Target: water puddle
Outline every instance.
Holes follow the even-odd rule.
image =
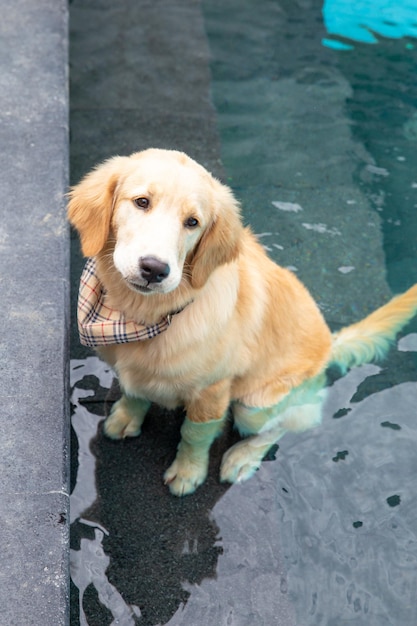
[[[94,538],[81,538],[78,550],[71,550],[70,558],[71,566],[71,578],[78,591],[79,602],[78,606],[80,626],[89,626],[83,607],[84,593],[91,584],[97,592],[98,601],[109,610],[113,618],[112,624],[122,624],[128,626],[135,624],[134,616],[140,617],[141,613],[139,607],[127,605],[121,595],[108,579],[106,573],[110,560],[103,549],[103,538],[110,533],[97,521],[91,521],[82,517],[84,511],[88,510],[97,500],[97,491],[95,481],[96,459],[90,448],[91,442],[96,435],[98,425],[104,416],[92,414],[81,401],[96,396],[97,384],[102,388],[110,390],[113,379],[113,374],[106,365],[96,357],[90,357],[84,360],[72,360],[70,366],[71,402],[73,407],[72,424],[78,443],[78,463],[75,486],[72,491],[70,504],[71,524],[75,522],[93,530]],[[79,388],[78,384],[86,380],[90,379],[90,388]]]

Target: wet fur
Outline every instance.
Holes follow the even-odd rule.
[[[99,276],[107,292],[109,305],[123,312],[127,319],[153,324],[169,313],[185,307],[182,312],[174,316],[169,330],[150,340],[111,346],[99,350],[101,357],[114,367],[124,393],[105,422],[105,433],[114,438],[138,435],[151,401],[169,408],[185,406],[186,414],[176,459],[165,474],[165,480],[176,495],[191,493],[206,478],[210,445],[220,432],[230,405],[238,428],[243,435],[253,435],[226,451],[221,468],[221,480],[233,482],[249,478],[258,467],[266,451],[288,430],[299,432],[320,422],[326,367],[335,362],[343,369],[383,356],[398,330],[413,316],[417,307],[417,286],[413,288],[364,320],[332,336],[315,302],[294,274],[272,262],[249,229],[242,226],[239,207],[230,190],[183,153],[163,150],[148,150],[125,157],[116,157],[97,167],[70,191],[69,219],[78,231],[84,256],[96,256]],[[165,253],[173,268],[167,289],[163,283],[152,286],[153,292],[144,294],[132,290],[128,280],[138,281],[139,260],[144,249],[165,262]],[[150,210],[142,211],[133,205],[138,194],[150,198]],[[198,217],[199,226],[191,231],[183,225],[188,216]]]

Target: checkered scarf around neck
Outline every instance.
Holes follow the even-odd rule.
[[[78,308],[77,312],[79,336],[81,344],[93,348],[97,347],[145,340],[153,338],[167,330],[171,322],[171,316],[182,311],[182,309],[173,312],[162,318],[160,322],[149,326],[126,320],[122,312],[111,308],[105,303],[105,290],[98,278],[96,272],[96,262],[94,258],[88,258],[81,276],[78,298]]]

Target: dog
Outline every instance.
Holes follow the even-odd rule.
[[[244,438],[225,453],[221,465],[220,480],[232,483],[248,479],[259,467],[268,449],[288,431],[301,431],[320,423],[327,368],[335,364],[342,370],[383,357],[400,329],[413,317],[417,309],[417,284],[359,322],[332,335],[312,296],[294,274],[272,262],[249,228],[242,224],[239,204],[229,189],[183,152],[151,149],[125,156],[116,156],[99,165],[69,191],[68,219],[79,233],[83,255],[91,260],[80,287],[79,314],[80,334],[116,372],[123,393],[104,423],[105,434],[115,440],[138,435],[151,402],[172,409],[182,405],[186,412],[175,460],[163,476],[173,494],[181,496],[192,493],[206,479],[210,446],[222,430],[230,406],[235,425]],[[91,307],[91,294],[97,300]]]

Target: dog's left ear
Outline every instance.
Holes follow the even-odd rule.
[[[82,181],[73,187],[69,193],[68,216],[70,222],[79,233],[83,255],[89,257],[97,255],[103,248],[109,236],[110,226],[113,209],[115,191],[121,174],[126,161],[126,157],[113,157],[100,165],[84,177]]]
[[[243,227],[240,215],[240,208],[230,189],[213,179],[214,187],[213,199],[214,209],[214,217],[212,222],[204,233],[190,261],[191,281],[192,287],[199,289],[204,285],[213,271],[219,266],[233,261],[239,253]]]

